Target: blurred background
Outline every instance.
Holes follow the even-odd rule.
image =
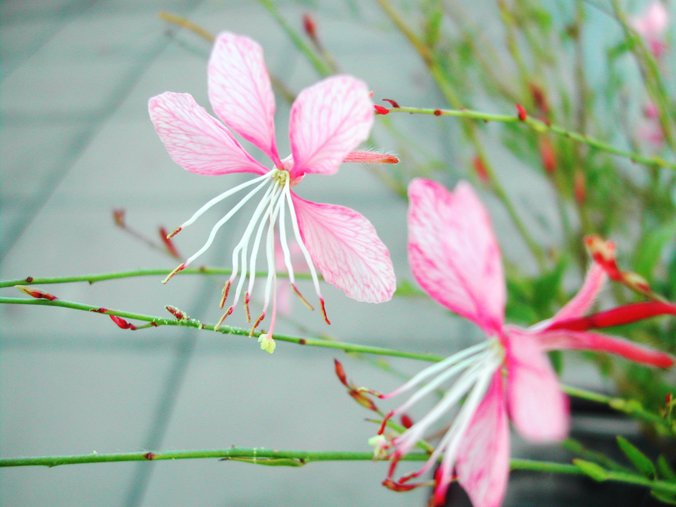
[[[263,4],[237,1],[10,0],[0,3],[1,111],[0,150],[0,279],[64,276],[152,268],[173,269],[178,263],[161,243],[159,227],[173,230],[212,197],[243,181],[238,175],[206,177],[188,173],[170,160],[147,115],[147,99],[164,91],[187,92],[208,109],[206,65],[211,45],[203,38],[158,16],[163,11],[188,19],[213,34],[226,30],[249,36],[261,44],[277,93],[277,136],[281,153],[288,153],[287,127],[290,102],[284,99],[321,78]],[[424,363],[387,359],[398,375],[343,353],[280,343],[272,356],[262,352],[254,339],[176,328],[121,330],[105,316],[56,308],[0,305],[0,453],[3,457],[208,448],[259,447],[279,449],[368,451],[367,439],[377,431],[369,413],[352,401],[334,375],[333,358],[340,358],[354,383],[388,392]],[[631,163],[513,125],[468,126],[454,118],[394,115],[377,117],[370,147],[400,155],[400,166],[372,168],[346,163],[334,177],[307,177],[299,191],[302,198],[352,207],[371,220],[392,255],[399,282],[414,282],[406,261],[406,184],[414,175],[431,177],[450,187],[461,178],[470,178],[482,191],[508,264],[511,321],[528,324],[551,315],[579,285],[586,260],[580,239],[585,232],[609,233],[632,248],[652,226],[673,227],[672,180]],[[401,2],[393,5],[432,50],[464,105],[488,112],[515,114],[514,104],[624,147],[672,157],[638,136],[639,125],[648,124],[640,70],[627,53],[610,2],[565,0],[532,2]],[[387,463],[313,463],[301,468],[265,467],[213,460],[0,469],[0,503],[7,506],[294,505],[426,505],[428,490],[397,494],[381,487]],[[421,56],[378,2],[275,1],[275,10],[311,45],[302,21],[310,15],[329,62],[367,82],[378,105],[385,97],[409,106],[444,108],[451,102]],[[330,285],[323,286],[331,327],[295,300],[292,313],[278,324],[277,332],[447,355],[482,338],[476,328],[428,299],[405,294],[381,305],[358,304]],[[44,286],[61,299],[168,318],[164,305],[174,305],[202,322],[215,323],[223,277],[179,276],[162,286],[160,277]],[[561,369],[565,382],[610,392],[627,368],[572,355]],[[576,418],[575,431],[598,441],[618,434],[638,436],[639,426],[628,420],[594,415]],[[251,211],[245,209],[224,229],[200,263],[225,268]],[[173,241],[184,259],[199,248],[227,204],[211,211]],[[533,505],[533,485],[569,504],[560,487],[539,476],[521,482],[515,473],[507,505]],[[667,279],[674,246],[664,240],[651,267],[650,278]],[[559,448],[532,448],[516,440],[515,456],[569,459]],[[538,248],[530,249],[505,206],[504,193]],[[487,181],[472,136],[478,138],[493,165]],[[643,340],[654,344],[670,331],[663,325]],[[237,310],[228,323],[245,327],[243,312]],[[624,193],[646,190],[633,200],[621,200]],[[646,227],[645,212],[651,202],[656,209]],[[633,2],[627,8],[637,13],[648,4]],[[631,295],[611,293],[605,299],[627,300]],[[13,288],[4,288],[2,296],[20,297]]]

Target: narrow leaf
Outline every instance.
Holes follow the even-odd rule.
[[[649,458],[646,456],[637,448],[623,437],[617,435],[617,441],[620,448],[638,471],[643,475],[649,478],[654,479],[656,476],[656,471],[655,467]]]
[[[595,463],[579,459],[574,459],[573,464],[582,472],[591,478],[597,481],[605,481],[608,477],[608,472],[599,465]]]
[[[672,482],[676,482],[676,472],[672,469],[664,455],[660,455],[657,460],[657,468],[661,477],[666,480]]]

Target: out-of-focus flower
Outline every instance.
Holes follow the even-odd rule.
[[[456,377],[452,386],[430,412],[389,443],[391,466],[384,485],[398,489],[416,487],[410,480],[426,472],[443,456],[435,482],[434,502],[442,505],[449,484],[455,476],[476,507],[495,507],[501,504],[506,488],[509,469],[509,439],[508,414],[518,432],[534,442],[560,441],[568,434],[570,407],[545,352],[554,349],[584,349],[610,352],[640,363],[663,367],[674,364],[670,356],[619,338],[595,333],[588,329],[648,317],[645,312],[638,316],[628,308],[613,309],[616,314],[597,320],[592,316],[584,317],[606,279],[604,268],[595,263],[590,270],[579,293],[552,318],[526,329],[504,323],[505,287],[500,252],[487,212],[468,183],[461,182],[452,193],[433,181],[415,179],[409,185],[409,260],[414,276],[433,299],[479,326],[487,334],[487,341],[468,348],[422,371],[394,392],[378,397],[387,399],[427,382],[400,407],[388,414],[380,428],[381,436],[388,419],[407,410],[422,398]],[[463,403],[449,428],[421,470],[395,481],[393,477],[398,460],[423,438],[428,429],[463,399]],[[384,443],[378,442],[381,453]]]
[[[669,22],[669,15],[663,4],[659,1],[654,1],[638,16],[634,17],[631,21],[631,25],[646,42],[650,50],[656,58],[660,58],[666,48],[664,38]]]
[[[232,274],[223,291],[222,308],[234,280],[239,276],[234,302],[223,315],[218,325],[233,311],[242,294],[247,276],[249,281],[244,298],[246,304],[254,286],[257,255],[262,241],[268,270],[262,315],[254,322],[252,333],[265,316],[272,301],[272,314],[269,331],[262,335],[261,347],[270,352],[276,313],[275,230],[279,228],[279,237],[290,282],[296,288],[285,231],[289,223],[310,271],[324,317],[328,324],[317,274],[317,269],[328,282],[344,290],[349,297],[366,302],[382,302],[390,299],[395,289],[395,278],[389,254],[367,218],[348,208],[304,200],[291,190],[307,173],[334,174],[346,157],[382,163],[383,154],[351,151],[369,136],[374,114],[369,91],[364,83],[350,76],[340,75],[328,78],[302,91],[291,108],[290,127],[291,155],[282,160],[278,154],[274,128],[275,102],[261,47],[250,38],[222,32],[216,40],[208,65],[208,88],[211,104],[224,125],[210,115],[188,94],[166,92],[149,100],[149,112],[155,128],[173,160],[189,171],[204,175],[220,175],[241,172],[252,173],[254,178],[213,198],[169,236],[189,226],[207,210],[224,199],[247,188],[254,187],[213,228],[205,245],[169,275],[165,281],[203,254],[211,245],[218,230],[248,201],[261,192],[263,196],[232,255]],[[248,154],[234,137],[230,129],[260,148],[271,159],[273,167],[269,170]]]

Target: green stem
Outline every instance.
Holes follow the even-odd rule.
[[[390,113],[424,114],[438,116],[448,116],[478,120],[486,122],[493,121],[504,123],[522,123],[539,133],[551,132],[606,152],[632,160],[633,162],[676,170],[676,163],[667,161],[658,157],[647,157],[640,154],[615,148],[594,138],[571,131],[554,124],[548,124],[529,116],[522,121],[515,115],[506,115],[486,113],[478,111],[465,109],[437,109],[406,107],[390,109]]]
[[[571,396],[607,405],[613,409],[627,414],[648,423],[656,425],[668,434],[676,434],[671,426],[658,414],[653,413],[643,408],[640,402],[636,400],[613,397],[569,386],[562,385],[563,391]]]
[[[87,275],[81,275],[66,277],[59,277],[39,278],[29,277],[21,279],[9,280],[0,280],[0,288],[12,287],[19,285],[56,284],[80,282],[87,282],[90,284],[101,281],[148,276],[166,276],[173,270],[167,269],[141,269],[137,270]],[[201,267],[202,268],[188,268],[178,272],[175,276],[192,275],[229,275],[233,272],[230,269]],[[296,273],[295,277],[299,279],[311,279],[310,273]],[[256,272],[255,277],[267,277],[267,273],[263,272]],[[278,272],[277,277],[288,277],[288,273]]]
[[[153,327],[166,326],[172,326],[187,327],[219,332],[223,334],[249,337],[249,330],[223,325],[216,331],[213,325],[207,325],[193,319],[176,320],[110,309],[57,299],[53,300],[0,297],[0,304],[15,304],[59,307],[108,315],[112,315],[126,319],[132,319],[152,323]],[[433,354],[415,353],[373,346],[369,346],[317,339],[304,338],[275,334],[274,339],[278,341],[310,346],[336,349],[349,352],[398,357],[434,362],[440,361],[444,358]],[[252,338],[258,338],[261,333],[253,333]]]
[[[269,12],[291,39],[296,46],[305,56],[319,74],[323,77],[330,76],[333,72],[329,65],[320,58],[312,48],[289,24],[279,12],[275,4],[272,0],[259,0],[259,3]]]
[[[260,448],[229,448],[227,449],[185,450],[158,452],[139,452],[104,454],[93,453],[88,455],[0,458],[0,467],[46,466],[51,467],[66,465],[119,462],[200,459],[242,460],[254,464],[273,466],[299,466],[314,462],[341,461],[374,461],[372,452],[311,451],[276,450]],[[531,460],[513,459],[510,463],[510,470],[524,470],[548,473],[558,473],[574,475],[585,475],[575,465]],[[608,471],[607,480],[634,484],[669,492],[676,492],[676,484],[649,479],[629,473]],[[421,462],[429,459],[429,453],[410,453],[401,457],[401,461],[412,461]]]

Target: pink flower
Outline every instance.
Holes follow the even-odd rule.
[[[592,327],[602,327],[649,316],[651,310],[613,309],[617,314],[602,318],[584,317],[606,279],[603,267],[594,264],[578,294],[551,319],[526,329],[504,324],[505,285],[499,248],[487,212],[468,183],[461,182],[452,194],[435,182],[416,178],[409,186],[409,260],[414,276],[431,297],[452,311],[472,321],[486,333],[488,340],[460,352],[422,371],[394,392],[380,397],[389,399],[424,382],[428,382],[406,402],[387,416],[381,427],[381,435],[388,419],[407,410],[420,399],[456,376],[454,384],[431,411],[390,443],[392,465],[386,483],[399,487],[413,486],[408,481],[425,473],[444,454],[437,475],[434,497],[437,504],[443,503],[448,486],[455,475],[475,507],[495,507],[501,504],[506,490],[509,468],[509,418],[518,432],[528,439],[537,442],[559,441],[567,435],[569,427],[568,403],[545,352],[554,349],[586,349],[610,352],[638,362],[661,367],[671,366],[674,362],[670,356],[619,338],[587,331]],[[398,460],[423,438],[427,430],[464,398],[463,403],[450,427],[422,469],[394,482],[393,476]],[[662,307],[661,313],[671,313]]]
[[[249,187],[253,188],[213,228],[206,244],[170,275],[165,281],[192,262],[209,248],[218,230],[248,201],[259,193],[263,195],[244,234],[232,255],[232,274],[223,291],[222,308],[232,284],[239,274],[234,303],[226,311],[218,325],[233,311],[242,294],[247,276],[249,281],[244,297],[246,306],[254,285],[257,254],[262,240],[268,269],[263,311],[251,331],[263,320],[272,299],[272,316],[268,333],[261,336],[261,346],[268,351],[274,347],[272,337],[276,312],[276,284],[274,239],[277,228],[291,285],[296,287],[285,234],[289,225],[309,268],[324,317],[327,322],[317,274],[317,269],[328,282],[344,290],[349,297],[366,302],[382,302],[390,299],[395,289],[395,278],[389,254],[369,221],[351,209],[334,205],[314,203],[303,199],[290,190],[309,173],[334,174],[345,159],[376,163],[396,163],[396,157],[370,152],[351,152],[357,145],[368,137],[374,117],[369,91],[364,83],[350,76],[341,75],[328,78],[302,91],[291,108],[289,133],[292,154],[282,160],[278,154],[274,128],[275,102],[261,47],[250,38],[222,32],[216,40],[208,65],[208,92],[213,109],[225,125],[211,116],[188,94],[166,92],[149,100],[149,112],[155,128],[173,160],[190,172],[209,176],[243,172],[254,174],[254,178],[213,198],[171,235],[190,225],[207,210],[224,199]],[[272,169],[266,168],[246,152],[232,134],[231,130],[256,146],[272,160]]]
[[[669,16],[663,4],[659,1],[654,1],[641,15],[636,17],[631,20],[631,24],[638,33],[646,42],[650,50],[656,58],[660,57],[666,48],[664,40],[664,36],[668,27],[669,20]]]

